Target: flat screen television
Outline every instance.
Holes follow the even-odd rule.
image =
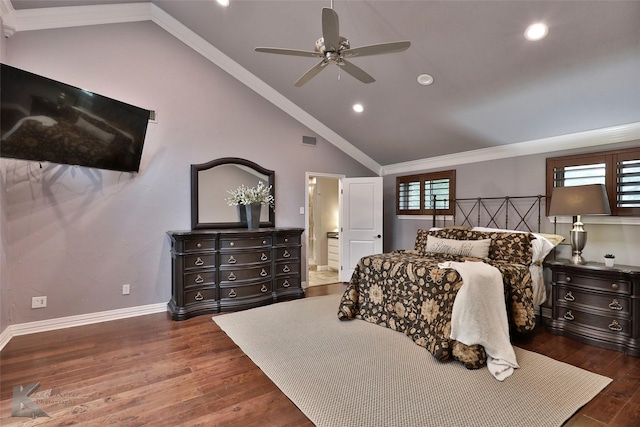
[[[142,152],[150,111],[4,64],[0,64],[0,157],[40,161],[128,172],[139,172]]]

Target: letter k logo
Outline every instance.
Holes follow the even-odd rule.
[[[21,385],[13,386],[12,413],[12,417],[28,417],[32,418],[41,417],[49,417],[49,415],[45,412],[28,397],[39,388],[40,384],[39,382],[37,383],[30,383],[24,389]]]

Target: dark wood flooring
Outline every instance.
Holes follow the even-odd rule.
[[[98,324],[14,337],[0,353],[0,425],[28,426],[33,425],[61,426],[65,425],[170,426],[312,426],[311,422],[288,399],[206,315],[180,322],[171,321],[165,312]],[[616,352],[582,344],[567,338],[553,335],[539,327],[531,339],[515,343],[521,347],[612,378],[614,382],[569,420],[567,426],[640,426],[640,359]],[[50,418],[31,419],[11,417],[12,387],[36,382],[42,384],[31,399],[49,414]],[[307,297],[343,292],[342,283],[308,288]]]

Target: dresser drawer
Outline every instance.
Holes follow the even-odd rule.
[[[256,248],[262,248],[260,247],[269,248],[272,244],[272,236],[262,236],[260,237],[248,237],[236,238],[226,237],[220,239],[220,250],[225,251],[237,249]]]
[[[244,252],[222,253],[220,255],[220,266],[222,267],[237,266],[251,264],[270,262],[271,258],[271,251],[267,249],[256,252]]]
[[[215,266],[215,254],[211,253],[212,254],[201,254],[187,255],[183,257],[184,265],[185,270],[200,268],[206,268]]]
[[[276,237],[276,244],[279,245],[299,245],[301,242],[301,236],[298,234],[290,234],[278,233]]]
[[[216,246],[216,241],[209,239],[189,239],[184,241],[184,248],[185,252],[204,251],[211,250],[215,250]]]
[[[629,281],[618,279],[611,279],[604,277],[590,276],[586,276],[578,274],[573,274],[568,272],[560,271],[557,274],[557,282],[563,282],[567,284],[575,284],[587,288],[604,291],[614,292],[624,294],[631,294],[631,284]]]
[[[201,272],[185,274],[184,277],[184,284],[185,288],[188,288],[196,286],[208,286],[215,285],[215,270],[210,270],[206,271],[201,271]]]
[[[262,279],[271,279],[271,265],[265,265],[265,266],[238,268],[225,268],[220,270],[220,284],[223,285],[235,282]]]
[[[293,277],[280,278],[276,280],[276,290],[281,289],[295,288],[299,288],[300,286],[300,277],[295,276]]]
[[[584,312],[580,310],[571,308],[558,307],[558,319],[564,321],[568,324],[572,324],[578,326],[585,326],[602,331],[616,335],[630,336],[631,332],[631,321],[627,318],[623,317],[609,316],[604,315],[602,316]]]
[[[283,263],[277,263],[275,269],[276,267],[276,276],[292,274],[294,275],[300,273],[300,262],[285,262]]]
[[[206,289],[200,289],[196,290],[188,291],[184,293],[184,300],[185,304],[197,303],[210,300],[216,300],[215,292],[215,288],[208,288]]]
[[[300,257],[300,249],[299,245],[294,247],[281,247],[276,249],[276,261],[298,260]]]
[[[631,302],[630,298],[613,293],[604,294],[600,293],[585,292],[580,288],[574,288],[562,286],[558,286],[558,304],[566,307],[587,306],[591,308],[613,313],[618,313],[629,314],[631,310]]]
[[[239,285],[235,286],[227,285],[221,286],[220,291],[220,299],[238,299],[259,296],[271,293],[271,281],[266,281],[260,283],[248,285]]]

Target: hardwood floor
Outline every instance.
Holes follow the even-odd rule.
[[[109,322],[24,336],[14,337],[0,354],[0,425],[28,426],[33,425],[61,426],[65,425],[176,426],[312,426],[310,422],[218,327],[207,315],[180,322],[171,321],[167,314],[162,313]],[[549,334],[541,326],[531,338],[517,342],[517,346],[614,378],[613,383],[569,420],[566,426],[636,426],[640,424],[640,359],[617,352],[585,345],[566,338]],[[40,382],[40,387],[30,398],[51,417],[34,419],[11,417],[13,386]],[[344,284],[334,284],[308,288],[307,297],[337,293],[344,291]]]

